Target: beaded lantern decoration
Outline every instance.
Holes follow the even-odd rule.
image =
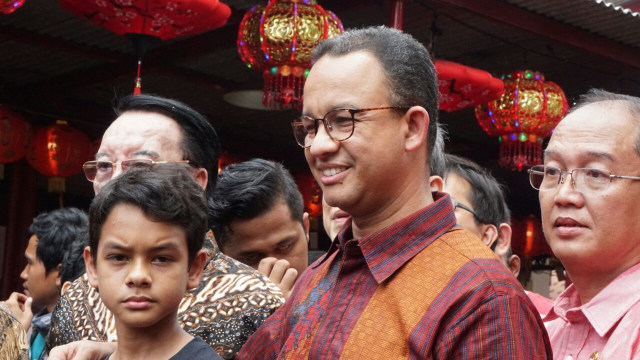
[[[500,144],[499,164],[504,168],[521,171],[534,165],[542,163],[542,139],[551,135],[552,131],[568,110],[568,104],[563,91],[559,86],[550,81],[546,81],[542,73],[528,70],[514,72],[503,77],[504,85],[504,91],[501,97],[484,105],[477,106],[475,111],[477,120],[486,133],[490,136],[497,136]]]
[[[241,58],[249,68],[255,68],[263,71],[264,85],[263,104],[269,108],[277,110],[295,108],[300,109],[302,105],[302,93],[305,80],[311,66],[311,51],[321,41],[343,32],[343,25],[336,15],[317,4],[315,0],[270,0],[266,6],[256,5],[245,14],[240,24],[237,42],[237,47]]]

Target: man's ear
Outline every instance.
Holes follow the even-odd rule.
[[[206,190],[206,187],[208,183],[208,173],[206,169],[204,168],[198,168],[194,174],[194,178],[198,184],[202,187],[203,190]]]
[[[519,274],[521,265],[521,260],[518,255],[514,254],[513,255],[512,254],[508,260],[507,258],[508,266],[508,267],[514,276],[515,277],[517,278]]]
[[[494,250],[494,251],[501,259],[505,258],[511,248],[511,242],[512,230],[509,224],[505,223],[501,223],[499,227],[498,242]]]
[[[419,149],[426,140],[430,120],[429,115],[424,107],[418,106],[413,106],[406,112],[405,117],[408,125],[405,142],[405,151],[413,151]]]
[[[303,227],[307,241],[308,243],[310,238],[309,234],[310,230],[310,225],[309,214],[306,212],[304,212],[303,217]]]
[[[433,191],[431,192],[436,191],[440,192],[443,190],[444,186],[444,180],[439,176],[433,175],[435,176],[430,176],[429,181],[430,190]]]
[[[481,228],[482,233],[480,238],[485,245],[490,248],[497,239],[498,237],[498,231],[496,227],[494,225],[490,224],[483,224]]]
[[[98,288],[99,284],[98,279],[96,268],[96,262],[90,250],[90,246],[86,246],[84,250],[83,256],[84,258],[86,271],[90,285],[95,288]]]
[[[207,253],[203,250],[199,250],[193,260],[189,269],[188,274],[187,290],[197,288],[201,281],[204,269],[207,259]]]

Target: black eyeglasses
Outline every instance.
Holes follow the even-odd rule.
[[[304,148],[310,147],[317,133],[318,127],[318,122],[322,121],[325,129],[330,138],[336,141],[342,141],[346,140],[352,136],[354,132],[354,125],[357,120],[355,114],[368,111],[386,110],[390,109],[407,111],[410,107],[378,107],[376,108],[354,109],[343,108],[331,110],[322,118],[315,119],[309,116],[301,116],[292,122],[292,127],[295,139],[300,146]]]
[[[454,208],[460,208],[469,212],[473,215],[475,219],[482,223],[482,222],[477,215],[474,210],[473,210],[469,207],[461,203],[454,199],[452,199],[452,202],[454,206]]]
[[[133,168],[149,168],[157,164],[180,163],[190,164],[189,160],[171,161],[156,161],[148,159],[129,159],[114,163],[110,161],[89,161],[82,165],[86,177],[89,181],[102,183],[109,181],[112,177],[116,166],[120,165],[123,172],[125,172]]]
[[[570,171],[565,171],[553,166],[537,165],[528,170],[530,183],[534,189],[542,191],[552,190],[558,186],[558,184],[563,184],[566,178],[566,175],[570,175],[572,184],[576,189],[580,187],[586,190],[595,191],[603,191],[611,183],[613,179],[619,179],[640,180],[640,177],[636,176],[614,175],[608,170],[592,168],[577,168]]]

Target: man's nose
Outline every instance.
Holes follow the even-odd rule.
[[[318,129],[309,149],[312,155],[321,157],[325,154],[337,151],[339,147],[339,142],[335,140],[330,136],[325,127],[323,121],[323,126],[318,125]]]

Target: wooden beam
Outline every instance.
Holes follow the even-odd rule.
[[[11,41],[32,45],[37,47],[60,52],[71,53],[85,57],[97,59],[109,62],[119,62],[129,57],[125,54],[86,44],[79,44],[59,38],[29,30],[21,29],[8,25],[0,24],[0,36]]]
[[[611,61],[640,69],[640,50],[614,41],[564,23],[498,0],[417,0],[425,5],[439,5],[438,10],[446,11],[447,7],[464,10],[469,12],[522,30],[539,36],[550,42],[574,48],[580,51],[596,55]]]

